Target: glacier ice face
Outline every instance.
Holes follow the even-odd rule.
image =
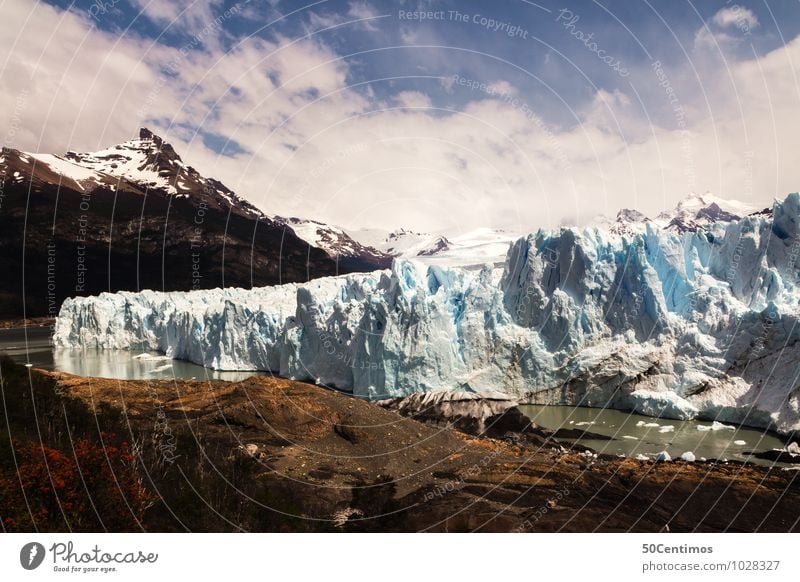
[[[527,402],[609,406],[678,419],[701,417],[774,428],[786,432],[800,428],[798,277],[800,196],[792,194],[774,206],[773,216],[756,215],[682,234],[648,225],[639,233],[619,234],[598,227],[534,233],[511,244],[503,268],[449,268],[398,259],[390,270],[319,279],[306,283],[244,290],[120,293],[66,300],[57,321],[55,339],[58,346],[154,350],[212,368],[266,370],[291,378],[321,382],[373,400],[429,391],[501,392]]]

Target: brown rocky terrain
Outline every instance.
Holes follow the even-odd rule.
[[[50,317],[35,317],[33,318],[4,319],[0,319],[0,329],[18,329],[26,327],[29,328],[53,327],[56,318]]]
[[[59,398],[84,405],[103,431],[113,418],[142,449],[147,483],[160,499],[149,510],[145,530],[370,531],[673,531],[800,531],[800,488],[796,471],[730,463],[644,462],[566,450],[555,439],[535,429],[517,431],[519,419],[503,420],[504,414],[488,423],[487,436],[472,436],[445,426],[435,426],[317,386],[262,376],[237,383],[186,381],[122,381],[31,371],[42,382],[51,382]]]

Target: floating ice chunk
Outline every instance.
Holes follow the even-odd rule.
[[[682,454],[680,458],[685,461],[688,462],[695,462],[696,458],[694,453],[690,451],[687,451]]]
[[[674,425],[665,425],[660,427],[658,432],[661,433],[665,433],[674,432],[675,428]]]
[[[640,453],[636,455],[635,459],[641,461],[646,461],[650,460],[648,456],[645,455]]]
[[[712,425],[698,425],[696,430],[705,432],[709,431],[728,430],[736,430],[736,426],[726,425],[721,423],[717,421],[713,421]]]
[[[596,424],[595,421],[583,421],[575,423],[575,426],[587,426],[591,425]]]
[[[623,439],[634,440],[639,440],[637,437],[629,435],[623,435],[622,437]]]
[[[671,457],[667,451],[662,451],[656,455],[655,460],[657,462],[662,462],[671,461]]]
[[[638,421],[636,425],[638,427],[651,428],[655,428],[661,426],[657,423],[653,422]]]
[[[170,361],[174,358],[168,356],[159,354],[154,354],[145,353],[134,356],[133,355],[133,359],[156,362],[159,361]]]
[[[747,444],[746,441],[742,440],[735,440],[733,444],[739,446],[743,446]]]

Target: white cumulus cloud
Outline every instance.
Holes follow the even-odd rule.
[[[713,23],[722,28],[731,27],[747,28],[749,30],[756,28],[759,24],[758,18],[750,9],[742,6],[734,5],[735,6],[725,7],[719,10],[712,18]]]
[[[131,34],[122,36],[96,29],[88,15],[23,0],[6,0],[0,38],[0,127],[15,127],[12,145],[21,149],[57,153],[71,149],[88,151],[131,138],[142,123],[163,134],[192,166],[222,181],[269,213],[316,218],[349,227],[409,228],[434,231],[496,226],[530,231],[571,221],[583,224],[599,213],[614,214],[620,207],[633,207],[653,215],[695,190],[767,205],[772,198],[798,189],[800,90],[793,71],[800,58],[800,39],[758,58],[728,59],[725,67],[695,62],[702,88],[684,83],[689,63],[666,70],[680,104],[680,114],[664,93],[641,102],[631,91],[597,89],[569,126],[550,124],[541,118],[535,101],[502,80],[492,84],[515,99],[494,98],[460,85],[432,79],[429,91],[397,91],[389,102],[350,86],[351,66],[335,50],[313,37],[302,39],[248,37],[224,52],[211,42],[188,52]],[[241,152],[223,156],[206,146],[196,129],[237,142]],[[461,104],[456,112],[419,109],[438,102],[437,97]],[[171,12],[160,13],[151,8],[152,18],[176,18]],[[646,84],[654,86],[660,81],[646,68]],[[198,16],[197,27],[214,13]]]

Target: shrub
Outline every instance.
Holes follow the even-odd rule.
[[[101,433],[101,445],[84,438],[75,440],[71,450],[63,451],[40,444],[13,442],[17,470],[0,473],[0,521],[5,531],[130,531],[143,529],[142,520],[144,513],[154,500],[143,486],[138,469],[138,459],[125,441],[113,446],[114,436]]]

